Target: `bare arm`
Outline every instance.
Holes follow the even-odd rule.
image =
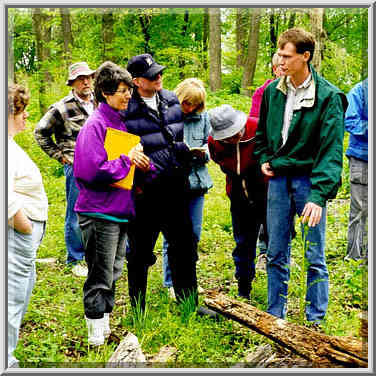
[[[31,234],[32,232],[32,224],[31,222],[25,214],[22,208],[20,208],[13,217],[8,220],[8,224],[12,227],[17,231],[24,234]]]

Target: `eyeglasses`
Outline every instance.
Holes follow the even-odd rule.
[[[129,88],[127,89],[120,90],[113,92],[115,93],[113,94],[118,93],[122,95],[124,95],[128,93],[130,95],[134,94],[133,93],[133,88]]]

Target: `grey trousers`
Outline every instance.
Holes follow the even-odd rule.
[[[350,180],[351,196],[349,220],[348,233],[347,257],[356,260],[363,259],[367,259],[368,253],[368,163],[358,159],[351,157],[349,158],[350,170]]]
[[[98,319],[103,318],[104,313],[111,313],[114,307],[115,291],[115,283],[120,277],[122,272],[125,259],[127,233],[128,229],[128,223],[119,223],[78,214],[78,219],[81,230],[85,253],[85,257],[88,267],[88,275],[83,287],[84,303],[85,316],[90,319]]]

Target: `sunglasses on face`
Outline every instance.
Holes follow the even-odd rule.
[[[155,81],[160,77],[158,76],[162,76],[162,72],[159,72],[159,73],[147,79],[150,81]]]

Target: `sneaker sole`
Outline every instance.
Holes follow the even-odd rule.
[[[98,341],[90,340],[89,338],[88,342],[89,344],[95,346],[99,346],[104,344],[104,338],[103,341]]]

